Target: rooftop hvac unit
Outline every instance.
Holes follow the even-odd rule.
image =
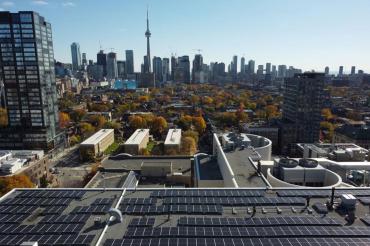
[[[310,159],[301,159],[299,160],[299,164],[301,167],[308,168],[316,168],[318,166],[318,162],[316,160]]]
[[[290,168],[294,168],[298,166],[299,162],[293,159],[283,158],[279,160],[278,165],[280,167]]]

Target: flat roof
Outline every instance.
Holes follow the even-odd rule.
[[[110,134],[114,132],[114,129],[102,129],[100,130],[90,137],[80,144],[83,145],[93,145],[97,144]]]
[[[139,145],[143,140],[145,136],[149,134],[149,129],[137,129],[124,144],[125,145]]]
[[[252,149],[246,148],[242,150],[238,149],[230,151],[224,151],[226,157],[235,175],[235,179],[239,187],[265,187],[266,185],[262,178],[256,174],[256,170],[252,163],[250,162],[248,157],[252,157],[253,153]]]
[[[169,129],[168,133],[166,137],[164,145],[180,145],[181,141],[181,138],[182,134],[181,129]]]
[[[176,188],[158,189],[104,189],[15,189],[0,199],[0,245],[19,245],[24,242],[37,241],[39,245],[149,245],[153,246],[162,245],[252,245],[266,246],[301,245],[309,246],[326,245],[370,245],[370,218],[368,214],[368,206],[370,194],[370,188],[335,189],[334,209],[328,209],[325,203],[330,200],[331,190],[314,188],[298,189],[246,189],[226,188],[202,189],[190,188],[180,189]],[[340,207],[342,194],[353,194],[357,208],[353,211],[353,221],[349,222],[346,210]],[[112,207],[122,211],[122,221],[108,222],[110,216],[108,212]],[[304,197],[310,197],[308,202]]]

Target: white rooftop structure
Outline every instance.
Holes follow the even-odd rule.
[[[102,129],[100,130],[90,137],[80,144],[83,145],[95,145],[102,141],[103,139],[113,132],[114,132],[114,129]]]
[[[180,145],[181,141],[181,135],[182,137],[181,129],[169,129],[168,133],[165,140],[165,145]]]
[[[141,143],[146,136],[149,135],[149,129],[137,129],[130,137],[125,143],[125,145],[137,145],[141,144]]]

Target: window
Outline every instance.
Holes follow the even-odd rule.
[[[31,14],[27,14],[23,13],[24,14],[20,14],[20,21],[23,23],[32,23],[32,16]]]

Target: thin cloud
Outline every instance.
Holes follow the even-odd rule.
[[[32,1],[32,4],[39,5],[46,5],[49,3],[47,1],[43,0],[36,0]]]
[[[10,7],[14,5],[14,2],[10,1],[5,1],[0,4],[5,7]]]
[[[5,11],[5,9],[1,8],[0,7],[0,11]]]
[[[66,2],[62,3],[62,6],[67,7],[74,7],[75,5],[75,3],[73,2]]]

